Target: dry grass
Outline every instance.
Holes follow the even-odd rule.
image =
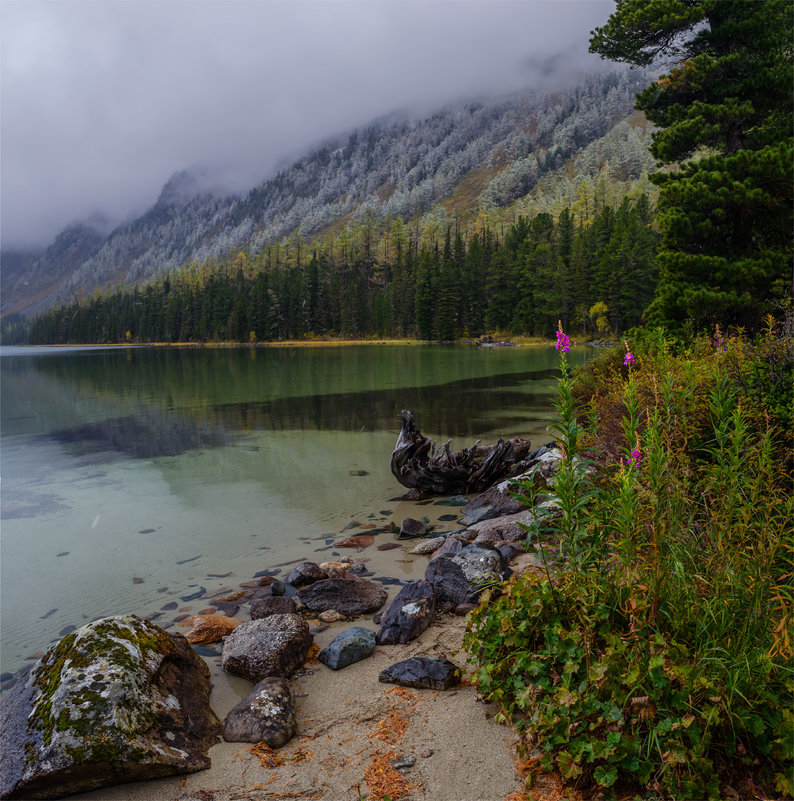
[[[397,799],[407,795],[415,788],[391,764],[388,760],[396,758],[393,752],[382,754],[376,752],[372,754],[371,761],[365,771],[365,782],[370,793],[370,801],[382,801],[386,799]]]

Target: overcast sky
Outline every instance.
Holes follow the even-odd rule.
[[[221,170],[230,188],[247,188],[267,177],[279,161],[323,139],[395,110],[427,110],[465,96],[505,92],[558,79],[571,71],[600,69],[600,60],[586,53],[590,30],[604,23],[614,7],[614,0],[314,0],[49,0],[0,0],[0,119],[2,244],[4,248],[47,244],[65,225],[98,212],[120,219],[141,213],[155,201],[163,184],[177,170],[199,164]],[[559,53],[552,76],[544,65]]]

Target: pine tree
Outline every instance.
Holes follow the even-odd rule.
[[[765,0],[761,2],[726,2],[722,0],[620,0],[606,25],[595,30],[590,49],[605,58],[645,66],[661,55],[672,57],[678,64],[638,96],[637,106],[660,129],[653,135],[652,154],[666,164],[679,164],[681,169],[656,173],[651,179],[660,186],[659,221],[663,236],[659,257],[660,283],[647,319],[679,327],[689,318],[698,330],[717,322],[756,327],[772,301],[791,291],[792,165],[794,158],[791,96],[794,4],[789,0]]]

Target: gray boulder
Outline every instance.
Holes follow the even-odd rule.
[[[512,494],[516,489],[516,485],[507,480],[495,485],[479,495],[475,498],[461,510],[464,516],[461,520],[461,525],[470,526],[483,520],[495,518],[508,514],[513,514],[521,511],[527,507]]]
[[[207,750],[218,740],[220,725],[209,704],[210,681],[208,668],[182,635],[169,634],[152,623],[131,615],[99,619],[69,634],[47,652],[7,694],[0,709],[0,798],[56,798],[109,785],[197,771],[211,766]]]
[[[431,561],[444,556],[451,556],[460,551],[463,547],[461,540],[454,536],[446,537],[443,544],[439,548],[435,549],[431,557]]]
[[[381,671],[379,675],[380,682],[397,684],[403,686],[420,689],[445,690],[460,684],[461,678],[460,669],[449,660],[441,658],[425,656],[414,656],[390,666]]]
[[[359,626],[354,626],[342,632],[324,649],[319,653],[318,658],[331,669],[338,670],[349,666],[368,657],[373,653],[376,643],[375,631]]]
[[[458,553],[451,556],[440,556],[430,560],[425,573],[425,578],[435,589],[438,601],[459,604],[475,600],[487,584],[500,583],[507,579],[512,573],[501,553],[491,545],[480,543],[475,543],[462,547]]]
[[[429,562],[425,572],[425,579],[435,590],[437,603],[450,602],[456,605],[464,602],[469,599],[470,585],[466,578],[460,565],[452,561],[451,556],[441,556],[433,559]]]
[[[377,637],[378,644],[387,644],[408,643],[415,639],[430,626],[434,619],[436,610],[435,591],[432,584],[424,580],[411,582],[403,587],[383,615]]]
[[[275,614],[262,619],[242,623],[224,639],[222,658],[223,669],[230,673],[241,676],[255,683],[272,676],[289,677],[304,663],[313,640],[307,621],[298,614]]]
[[[298,598],[311,612],[322,612],[328,610],[334,610],[345,616],[365,614],[377,611],[386,601],[388,594],[385,588],[380,584],[366,578],[346,577],[327,578],[300,589],[297,593]]]
[[[269,677],[258,683],[249,694],[238,703],[228,714],[224,723],[223,738],[229,742],[247,742],[254,743],[263,742],[271,748],[278,748],[287,743],[296,732],[297,725],[294,713],[295,698],[289,681],[282,677]]]
[[[487,583],[502,582],[509,578],[512,574],[501,553],[495,547],[482,543],[473,543],[466,546],[459,552],[451,557],[452,561],[460,565],[466,578],[473,587]]]
[[[533,511],[526,509],[515,514],[507,515],[498,518],[485,520],[470,527],[469,531],[475,534],[474,541],[478,543],[509,542],[519,542],[525,540],[527,536],[526,529],[521,526],[528,526],[536,519]]]

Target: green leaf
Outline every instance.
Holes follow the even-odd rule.
[[[594,772],[594,779],[601,787],[611,787],[617,779],[618,773],[616,766],[605,767],[599,765]]]

